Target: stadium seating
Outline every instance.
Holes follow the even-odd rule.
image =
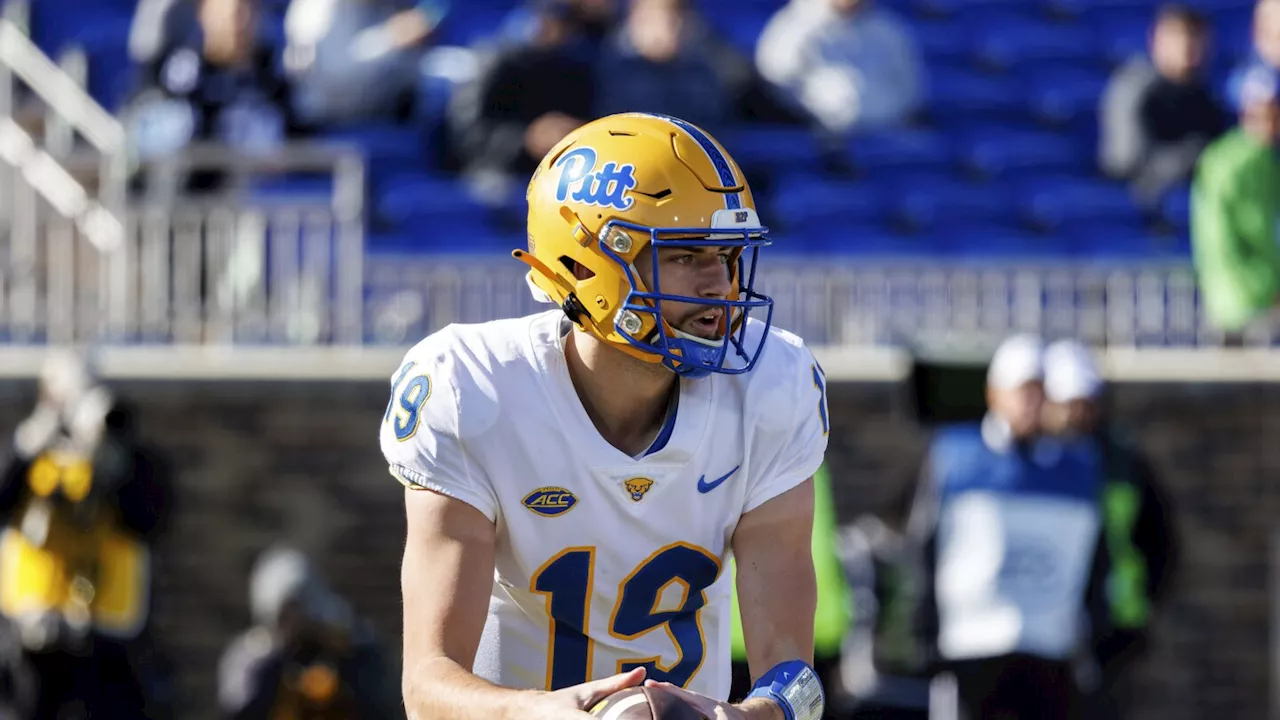
[[[1153,218],[1141,215],[1122,186],[1100,177],[1095,169],[1096,109],[1110,71],[1144,46],[1156,0],[880,0],[899,13],[914,32],[928,67],[927,111],[918,126],[855,136],[843,147],[849,163],[831,165],[813,135],[800,127],[742,127],[725,131],[720,138],[757,181],[763,220],[784,235],[787,252],[835,253],[863,257],[923,253],[978,258],[1006,255],[1114,260],[1186,256],[1187,198],[1185,189],[1169,195]],[[459,183],[435,173],[432,125],[437,124],[451,92],[447,78],[424,75],[417,127],[352,127],[325,136],[363,146],[370,156],[370,246],[398,252],[508,244],[520,234],[492,217],[492,207],[477,203]],[[127,36],[134,0],[33,0],[32,37],[51,54],[73,45],[87,52],[92,96],[116,109],[128,85]],[[785,0],[698,0],[708,23],[748,57],[764,25]],[[442,45],[473,45],[496,37],[515,0],[454,1],[436,39]],[[1216,22],[1214,76],[1221,79],[1247,46],[1251,0],[1197,0]],[[324,189],[313,179],[283,178],[265,180],[254,189],[263,199]],[[278,38],[286,0],[267,1],[265,37]],[[513,197],[499,204],[511,218],[519,215],[522,199]],[[439,242],[418,239],[428,226]],[[854,173],[832,176],[835,166]]]

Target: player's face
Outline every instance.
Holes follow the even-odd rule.
[[[731,276],[732,248],[714,247],[692,247],[688,248],[662,248],[657,251],[658,288],[664,295],[678,295],[724,301],[732,290]],[[691,303],[663,301],[661,306],[663,318],[674,328],[694,336],[714,340],[722,338],[723,317],[726,311],[724,307]],[[635,266],[647,290],[654,290],[652,248],[645,248],[636,258]]]

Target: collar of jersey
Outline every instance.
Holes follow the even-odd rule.
[[[530,351],[541,373],[555,420],[573,438],[596,466],[665,465],[685,465],[695,457],[706,433],[716,383],[714,376],[693,380],[680,380],[679,411],[672,414],[667,442],[658,448],[656,439],[647,452],[639,457],[629,456],[606,441],[591,421],[572,383],[565,358],[562,328],[563,312],[557,309],[540,315],[531,326]]]

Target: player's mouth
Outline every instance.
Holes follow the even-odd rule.
[[[715,307],[701,309],[693,314],[685,324],[686,332],[708,339],[714,340],[720,337],[722,328],[723,308]]]

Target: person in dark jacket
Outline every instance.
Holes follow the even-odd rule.
[[[1208,20],[1192,9],[1171,4],[1159,10],[1152,30],[1149,55],[1134,57],[1114,73],[1101,103],[1100,165],[1105,172],[1118,179],[1129,181],[1136,198],[1149,206],[1159,202],[1171,187],[1189,180],[1203,147],[1230,128],[1230,117],[1219,104],[1205,76],[1209,29]]]
[[[322,581],[305,554],[293,547],[275,546],[260,554],[250,581],[250,604],[255,625],[231,641],[220,660],[218,671],[218,694],[221,717],[237,720],[387,720],[402,716],[396,672],[387,665],[385,656],[368,623]]]
[[[73,353],[53,354],[41,373],[36,409],[15,431],[11,455],[0,476],[0,613],[17,638],[25,666],[32,670],[38,687],[31,717],[54,719],[73,707],[93,717],[161,719],[168,715],[167,678],[157,672],[164,667],[149,636],[154,546],[170,516],[171,485],[166,462],[138,438],[130,409],[97,381],[89,364]]]
[[[1088,349],[1073,340],[1056,341],[1046,352],[1046,400],[1044,422],[1046,430],[1068,441],[1091,441],[1101,448],[1105,478],[1102,495],[1103,535],[1095,554],[1094,568],[1086,599],[1092,622],[1083,680],[1091,703],[1089,717],[1101,720],[1121,717],[1127,705],[1123,681],[1125,672],[1146,649],[1153,613],[1166,599],[1177,561],[1178,545],[1169,502],[1148,459],[1136,443],[1107,418],[1102,401],[1103,382]]]
[[[199,141],[222,143],[242,153],[268,153],[279,149],[287,139],[309,133],[295,114],[291,87],[280,58],[280,49],[266,41],[258,0],[194,0],[183,0],[155,20],[162,25],[139,50],[133,89],[121,118],[142,161],[159,161]],[[160,176],[173,169],[162,165],[152,168],[154,175],[146,178],[146,191],[156,198],[183,188],[190,192],[208,192],[225,189],[231,178],[226,172],[198,169],[180,180]]]
[[[479,77],[456,94],[450,108],[450,135],[455,154],[470,177],[487,175],[520,179],[520,188],[550,149],[571,131],[592,118],[594,87],[589,56],[584,52],[583,38],[568,4],[555,0],[539,0],[529,5],[534,29],[527,42],[501,47],[485,58]]]

